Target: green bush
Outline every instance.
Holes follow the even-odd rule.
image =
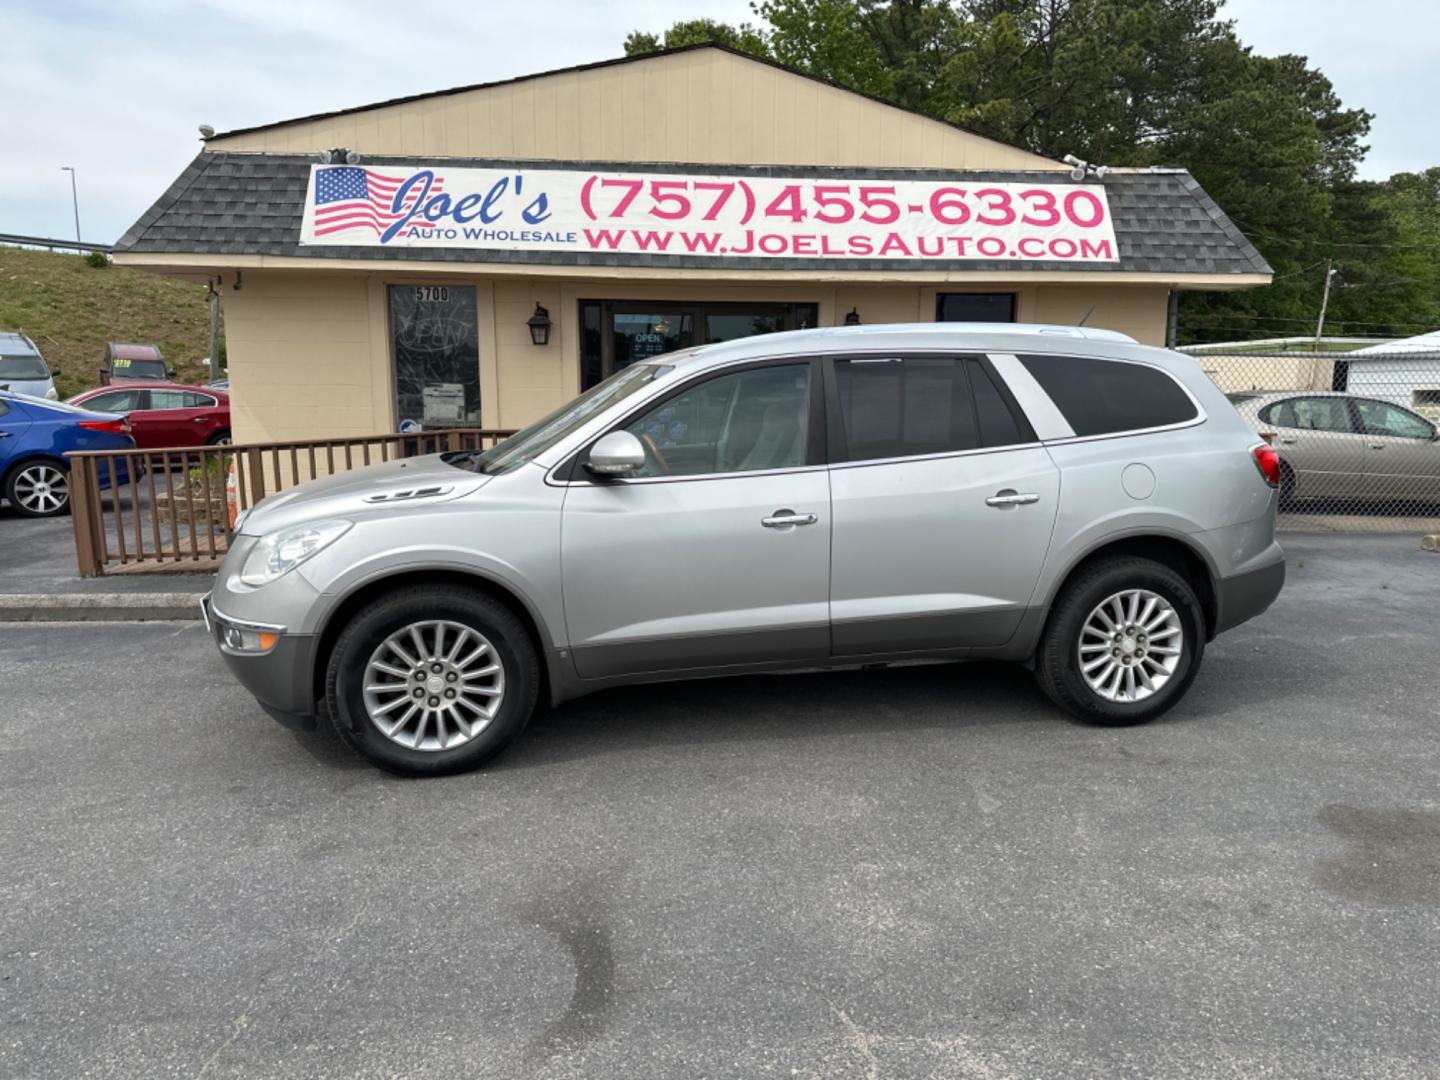
[[[209,458],[205,466],[196,466],[188,469],[188,482],[197,490],[202,488],[205,482],[204,472],[209,472],[212,497],[223,497],[232,455],[217,455]]]
[[[109,267],[110,263],[109,258],[104,252],[97,251],[93,251],[85,256],[85,261],[90,267],[98,269],[104,269]]]

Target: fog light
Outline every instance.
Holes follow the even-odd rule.
[[[265,653],[273,649],[278,640],[278,633],[231,625],[224,625],[222,631],[222,643],[232,651],[242,653]]]

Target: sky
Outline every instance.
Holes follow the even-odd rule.
[[[747,0],[545,0],[400,3],[380,0],[0,0],[0,132],[0,232],[66,238],[75,236],[68,165],[75,167],[82,237],[112,243],[160,195],[199,148],[197,127],[204,122],[222,131],[386,99],[617,57],[630,29],[662,30],[674,20],[703,16],[734,22],[751,17]],[[1231,0],[1225,9],[1244,41],[1262,54],[1301,53],[1331,77],[1343,102],[1376,113],[1363,175],[1372,179],[1440,164],[1440,134],[1432,115],[1440,87],[1440,4],[1422,0]]]

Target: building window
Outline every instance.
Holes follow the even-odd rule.
[[[473,286],[441,285],[393,285],[389,287],[389,309],[398,422],[415,421],[429,429],[481,425],[476,291]]]
[[[786,330],[811,328],[818,324],[818,305],[811,303],[709,303],[662,301],[648,302],[580,301],[581,345],[581,388],[587,389],[629,364],[679,349]]]
[[[1015,322],[1016,295],[1012,293],[938,293],[936,307],[936,322]]]

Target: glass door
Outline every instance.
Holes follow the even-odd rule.
[[[672,308],[664,309],[657,305],[648,310],[617,310],[612,312],[610,341],[611,347],[610,372],[618,371],[634,362],[651,358],[679,349],[686,348],[694,344],[694,313],[688,310]]]
[[[716,343],[761,334],[816,326],[819,305],[811,303],[740,303],[581,301],[581,389],[587,389],[631,363],[695,345]]]

